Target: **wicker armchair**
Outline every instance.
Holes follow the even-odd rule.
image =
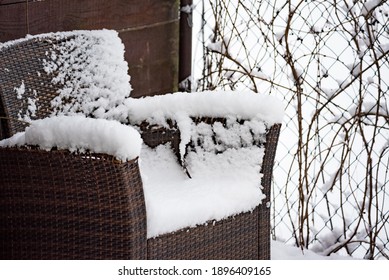
[[[54,149],[46,151],[33,147],[16,147],[0,148],[0,259],[270,259],[270,189],[273,166],[280,125],[275,123],[266,133],[265,154],[262,165],[262,186],[266,199],[251,212],[243,213],[218,221],[210,221],[194,228],[187,228],[147,239],[147,216],[143,186],[138,159],[121,162],[106,154],[80,153],[76,154],[65,150]],[[81,37],[95,36],[95,33],[66,33],[41,35],[0,46],[0,139],[7,138],[25,130],[29,120],[45,118],[62,111],[53,112],[53,101],[67,84],[67,79],[72,79],[72,75],[64,77],[65,81],[55,82],[58,72],[55,67],[47,71],[51,59],[55,59],[62,43],[70,46]],[[173,122],[170,128],[151,126],[143,122],[138,126],[144,142],[152,147],[169,142],[178,155],[180,132]],[[82,113],[89,117],[100,117],[102,112],[90,110]],[[106,110],[102,117],[123,120]],[[70,97],[65,99],[75,107],[80,105]],[[211,123],[216,120],[208,119]]]
[[[137,158],[126,162],[121,162],[106,154],[76,154],[61,150],[44,151],[34,147],[16,148],[0,148],[0,259],[147,259],[146,220],[142,185]],[[91,32],[47,34],[0,45],[0,104],[1,138],[7,138],[25,130],[29,120],[39,119],[49,117],[53,112],[51,101],[60,94],[60,90],[67,86],[67,80],[78,74],[76,70],[60,82],[52,82],[59,72],[44,68],[59,62],[54,60],[61,52],[61,46],[66,46],[70,53],[74,53],[74,57],[81,57],[80,53],[88,50],[67,47],[75,44],[79,41],[102,46],[105,35],[118,38],[114,42],[120,46],[120,41],[115,33],[104,31],[106,34]],[[84,64],[83,74],[94,71],[95,63],[99,62],[97,57],[86,57],[76,65]],[[80,47],[87,48],[88,44],[84,44]]]

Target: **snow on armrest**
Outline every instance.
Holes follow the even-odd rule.
[[[270,95],[256,93],[249,91],[206,91],[204,92],[194,92],[190,93],[184,92],[141,98],[137,99],[131,98],[126,100],[127,105],[130,109],[129,116],[130,121],[138,124],[146,120],[150,123],[163,124],[167,119],[178,120],[184,115],[191,117],[203,117],[222,118],[228,116],[235,116],[241,119],[249,119],[258,118],[265,122],[270,126],[276,123],[282,122],[284,111],[282,102]]]
[[[130,160],[139,156],[142,143],[141,137],[137,131],[131,127],[121,124],[117,121],[87,118],[82,116],[61,116],[32,121],[30,126],[26,128],[25,132],[21,132],[7,139],[0,141],[0,147],[6,147],[30,145],[35,145],[44,150],[51,150],[52,148],[65,149],[75,152],[79,152],[88,151],[94,153],[104,153],[113,156],[122,161]]]
[[[250,128],[254,129],[261,128],[253,123],[262,122],[267,129],[274,124],[282,122],[284,112],[283,105],[278,99],[272,96],[252,92],[224,91],[210,91],[206,92],[198,92],[188,93],[180,92],[176,93],[137,99],[130,98],[126,100],[126,104],[129,109],[129,121],[133,124],[139,124],[145,121],[150,124],[155,124],[169,127],[168,120],[174,121],[180,131],[180,137],[179,152],[181,159],[183,163],[187,151],[187,147],[191,140],[193,135],[193,118],[231,118],[237,120],[247,120],[253,122]]]

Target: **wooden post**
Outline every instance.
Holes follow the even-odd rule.
[[[11,40],[23,37],[27,34],[35,34],[60,31],[68,31],[86,29],[112,29],[117,30],[126,48],[125,57],[129,64],[129,71],[133,88],[132,97],[169,93],[177,90],[178,72],[179,16],[179,0],[112,0],[108,1],[96,0],[43,0],[39,1],[31,0],[0,0],[0,42]]]
[[[179,89],[182,91],[191,91],[192,53],[192,27],[193,23],[192,20],[193,0],[181,0],[180,23],[180,28],[179,37],[180,41],[179,48]]]

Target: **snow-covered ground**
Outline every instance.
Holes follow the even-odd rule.
[[[280,137],[274,171],[274,182],[272,210],[277,239],[291,240],[305,221],[310,223],[303,237],[318,251],[324,252],[339,241],[353,239],[346,248],[361,259],[369,252],[367,242],[377,246],[374,252],[376,258],[383,257],[379,251],[383,250],[383,255],[388,255],[387,217],[389,212],[385,187],[388,183],[387,171],[388,123],[382,116],[388,116],[387,88],[388,84],[384,77],[388,77],[388,56],[389,45],[387,27],[389,6],[388,1],[376,0],[354,1],[302,1],[298,0],[280,1],[222,1],[218,4],[207,1],[194,0],[193,8],[193,86],[200,78],[200,89],[209,86],[222,88],[232,84],[234,88],[254,87],[256,79],[247,77],[258,77],[256,87],[259,92],[270,92],[286,101],[285,118]],[[298,102],[293,90],[295,83],[285,62],[285,48],[288,43],[296,67],[294,69],[302,84],[304,95],[301,108],[296,106]],[[249,74],[243,79],[242,66]],[[374,239],[370,233],[372,228],[376,229]],[[299,133],[304,144],[299,146]],[[309,213],[309,218],[302,218],[303,213]],[[304,185],[300,178],[309,178]],[[381,62],[372,63],[373,56]],[[208,85],[202,85],[201,81],[210,81]],[[299,109],[302,117],[296,118]],[[207,79],[203,78],[204,73],[208,73]],[[347,135],[340,133],[345,128]],[[367,117],[360,118],[359,112]],[[344,151],[350,151],[346,158]],[[314,94],[318,87],[320,93]],[[370,162],[376,163],[370,168]],[[367,186],[365,192],[361,186]],[[368,22],[374,18],[374,23]]]
[[[334,254],[330,256],[324,256],[317,254],[312,251],[308,250],[302,250],[297,247],[285,244],[279,241],[271,241],[271,259],[274,260],[354,260],[356,259],[348,256],[342,256]]]

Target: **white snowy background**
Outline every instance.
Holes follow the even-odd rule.
[[[389,41],[387,27],[389,6],[387,1],[368,0],[364,1],[264,1],[247,0],[238,2],[230,1],[194,1],[193,28],[193,68],[192,85],[202,87],[205,80],[213,88],[250,88],[262,93],[270,92],[284,101],[286,111],[274,169],[273,216],[273,235],[278,239],[293,244],[301,242],[318,252],[324,254],[349,242],[339,253],[371,258],[370,244],[376,245],[375,258],[387,258],[388,248],[387,220],[389,216],[388,197],[385,187],[389,182],[387,174],[388,164],[388,102],[387,98],[389,69],[388,60]],[[286,40],[294,62],[295,74],[284,58],[287,53]],[[297,82],[301,84],[302,94],[298,95],[295,91]],[[369,167],[374,176],[369,177]],[[372,114],[383,117],[371,118]],[[369,156],[373,164],[369,166]],[[206,79],[201,80],[205,72]],[[299,147],[299,139],[303,140]]]

